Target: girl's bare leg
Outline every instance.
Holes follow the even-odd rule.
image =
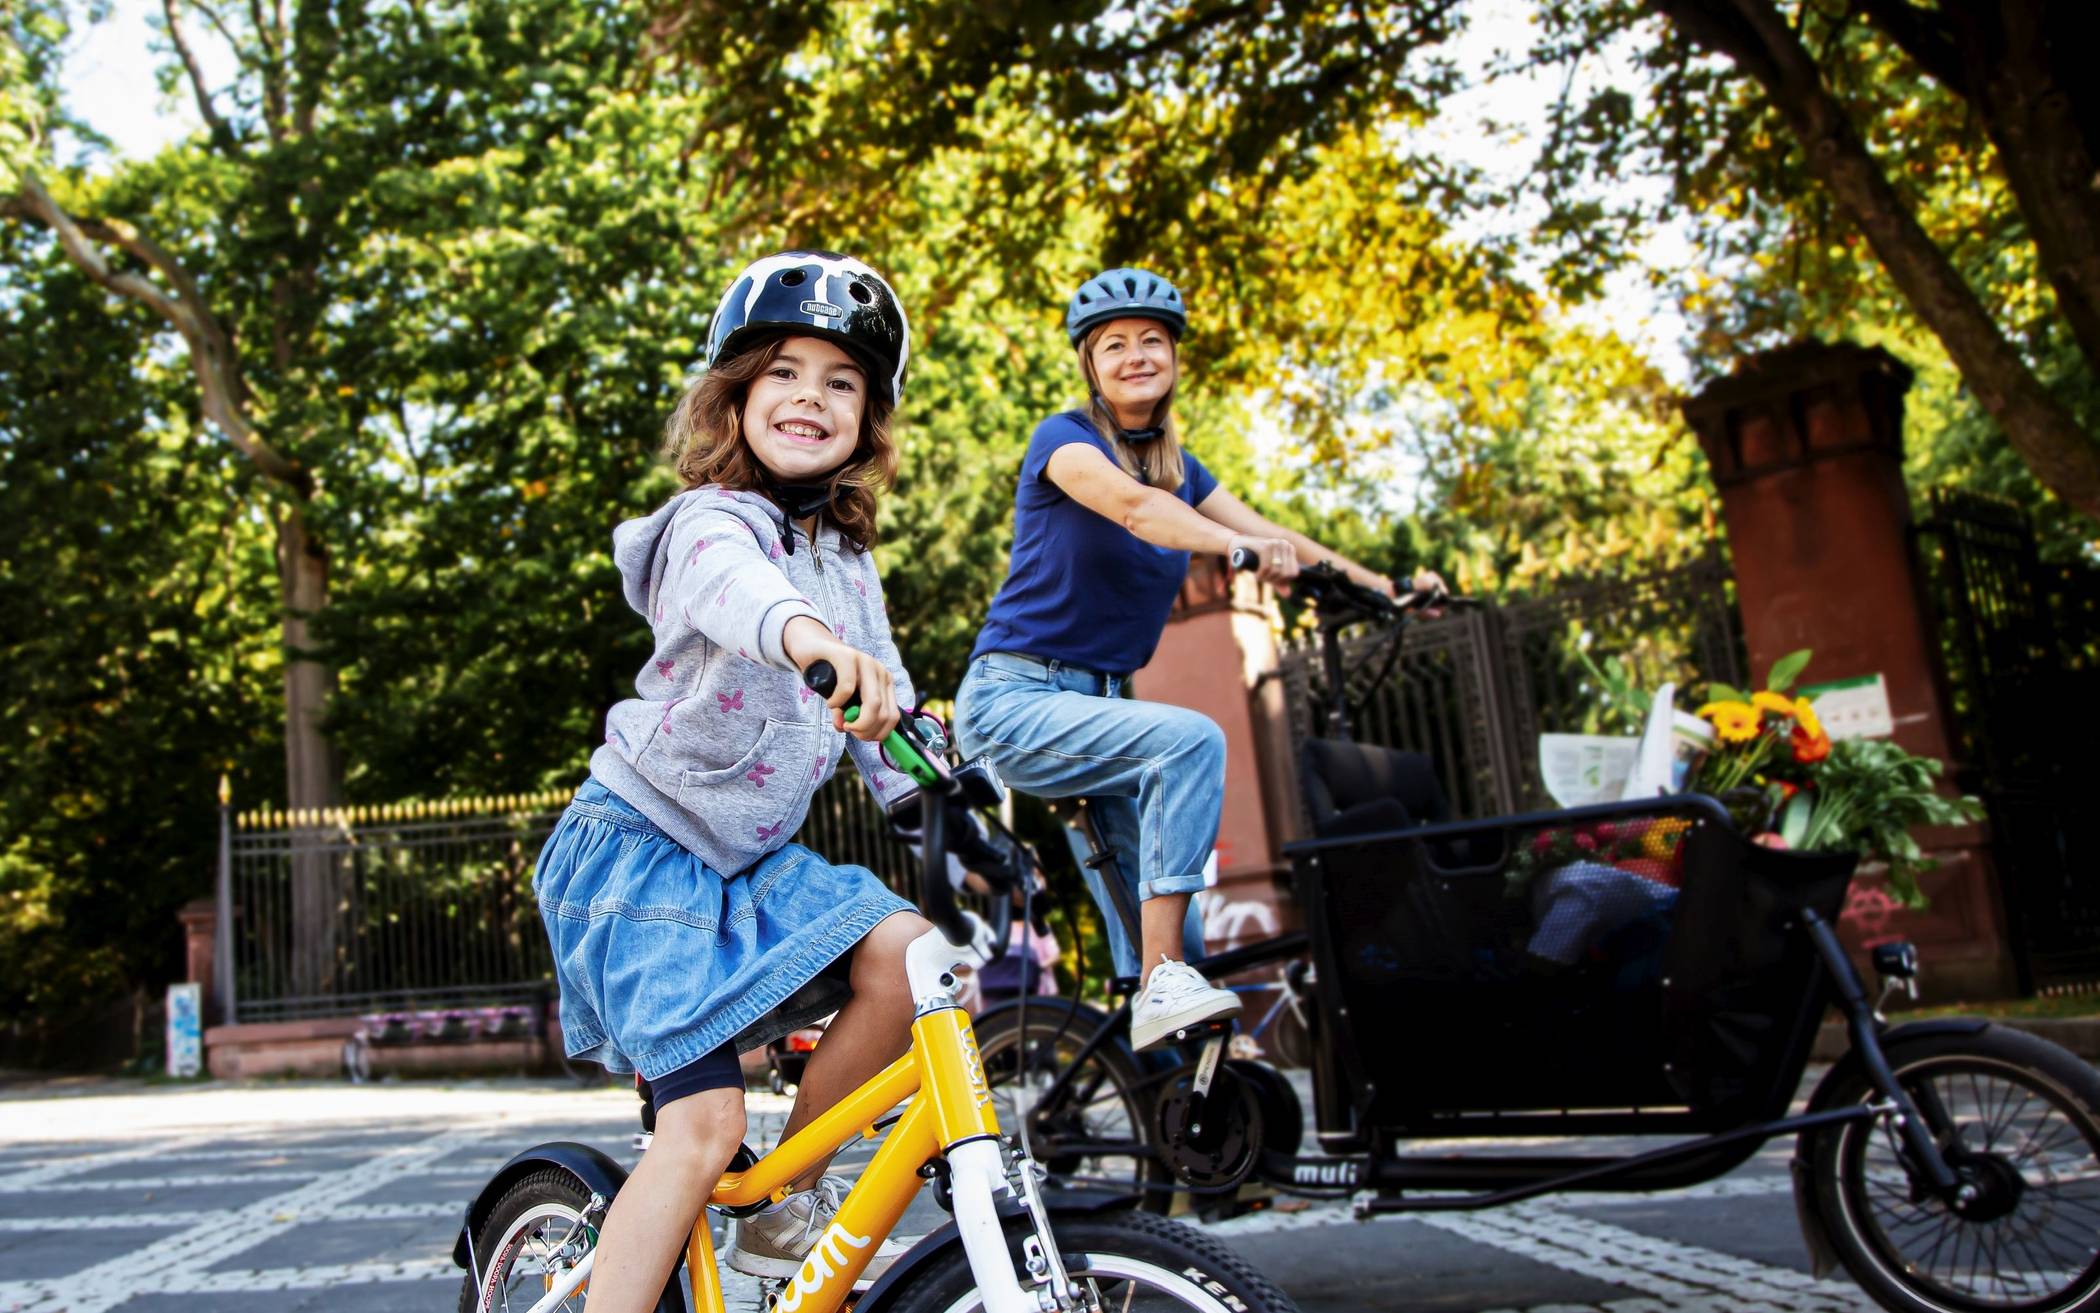
[[[704,1205],[743,1139],[746,1125],[741,1089],[712,1089],[683,1097],[658,1110],[654,1138],[633,1174],[616,1196],[601,1231],[588,1288],[591,1313],[644,1313],[653,1310]]]
[[[897,913],[883,920],[854,947],[850,968],[851,1000],[837,1014],[809,1059],[793,1107],[780,1135],[783,1141],[887,1067],[908,1049],[914,1008],[904,967],[905,947],[932,927],[924,918],[912,913]],[[829,1156],[793,1182],[797,1189],[813,1188],[828,1164]]]

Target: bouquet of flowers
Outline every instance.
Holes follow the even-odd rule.
[[[1829,757],[1833,746],[1808,698],[1787,695],[1811,655],[1804,649],[1774,663],[1763,690],[1747,694],[1720,683],[1709,685],[1709,700],[1696,713],[1713,727],[1715,746],[1692,772],[1693,789],[1726,799],[1751,783],[1791,782],[1798,788],[1805,773]]]
[[[1933,866],[1910,833],[1915,826],[1953,824],[1979,817],[1983,809],[1974,797],[1947,798],[1937,791],[1941,763],[1915,756],[1887,740],[1847,739],[1832,742],[1807,698],[1787,695],[1812,655],[1803,649],[1774,662],[1764,689],[1750,694],[1715,683],[1697,714],[1713,726],[1716,746],[1695,767],[1689,788],[1721,798],[1745,830],[1771,846],[1802,850],[1848,850],[1886,863],[1892,892],[1909,907],[1925,905],[1916,877]]]
[[[1691,824],[1680,817],[1632,817],[1569,827],[1547,827],[1532,833],[1511,858],[1504,876],[1513,893],[1520,891],[1536,876],[1578,862],[1591,862],[1612,867],[1674,889],[1682,884],[1681,840]]]

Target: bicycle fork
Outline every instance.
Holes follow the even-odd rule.
[[[1963,1181],[1946,1159],[1929,1124],[1890,1067],[1879,1041],[1875,1017],[1864,983],[1844,951],[1831,925],[1812,908],[1801,908],[1800,916],[1826,967],[1832,974],[1853,1045],[1866,1069],[1870,1081],[1882,1097],[1885,1113],[1933,1194],[1950,1203],[1968,1203],[1976,1197],[1976,1185]]]

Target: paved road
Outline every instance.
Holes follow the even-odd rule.
[[[0,1311],[47,1313],[411,1313],[454,1309],[461,1277],[449,1255],[465,1200],[512,1151],[543,1139],[584,1139],[632,1161],[626,1142],[635,1125],[631,1092],[516,1080],[452,1085],[291,1083],[177,1089],[100,1085],[69,1092],[0,1093]],[[1531,1313],[1853,1313],[1873,1307],[1846,1281],[1811,1281],[1793,1219],[1780,1144],[1726,1179],[1671,1196],[1576,1196],[1490,1212],[1353,1223],[1336,1204],[1256,1214],[1216,1225],[1309,1313],[1372,1309],[1432,1313],[1522,1310]],[[754,1093],[749,1107],[758,1134],[778,1127],[785,1101]],[[755,1308],[756,1290],[748,1284],[731,1288],[739,1309]]]

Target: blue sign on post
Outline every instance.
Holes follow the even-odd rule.
[[[199,1076],[203,1066],[202,1021],[202,988],[200,982],[188,982],[169,986],[166,1009],[166,1071],[170,1077],[189,1078]]]

